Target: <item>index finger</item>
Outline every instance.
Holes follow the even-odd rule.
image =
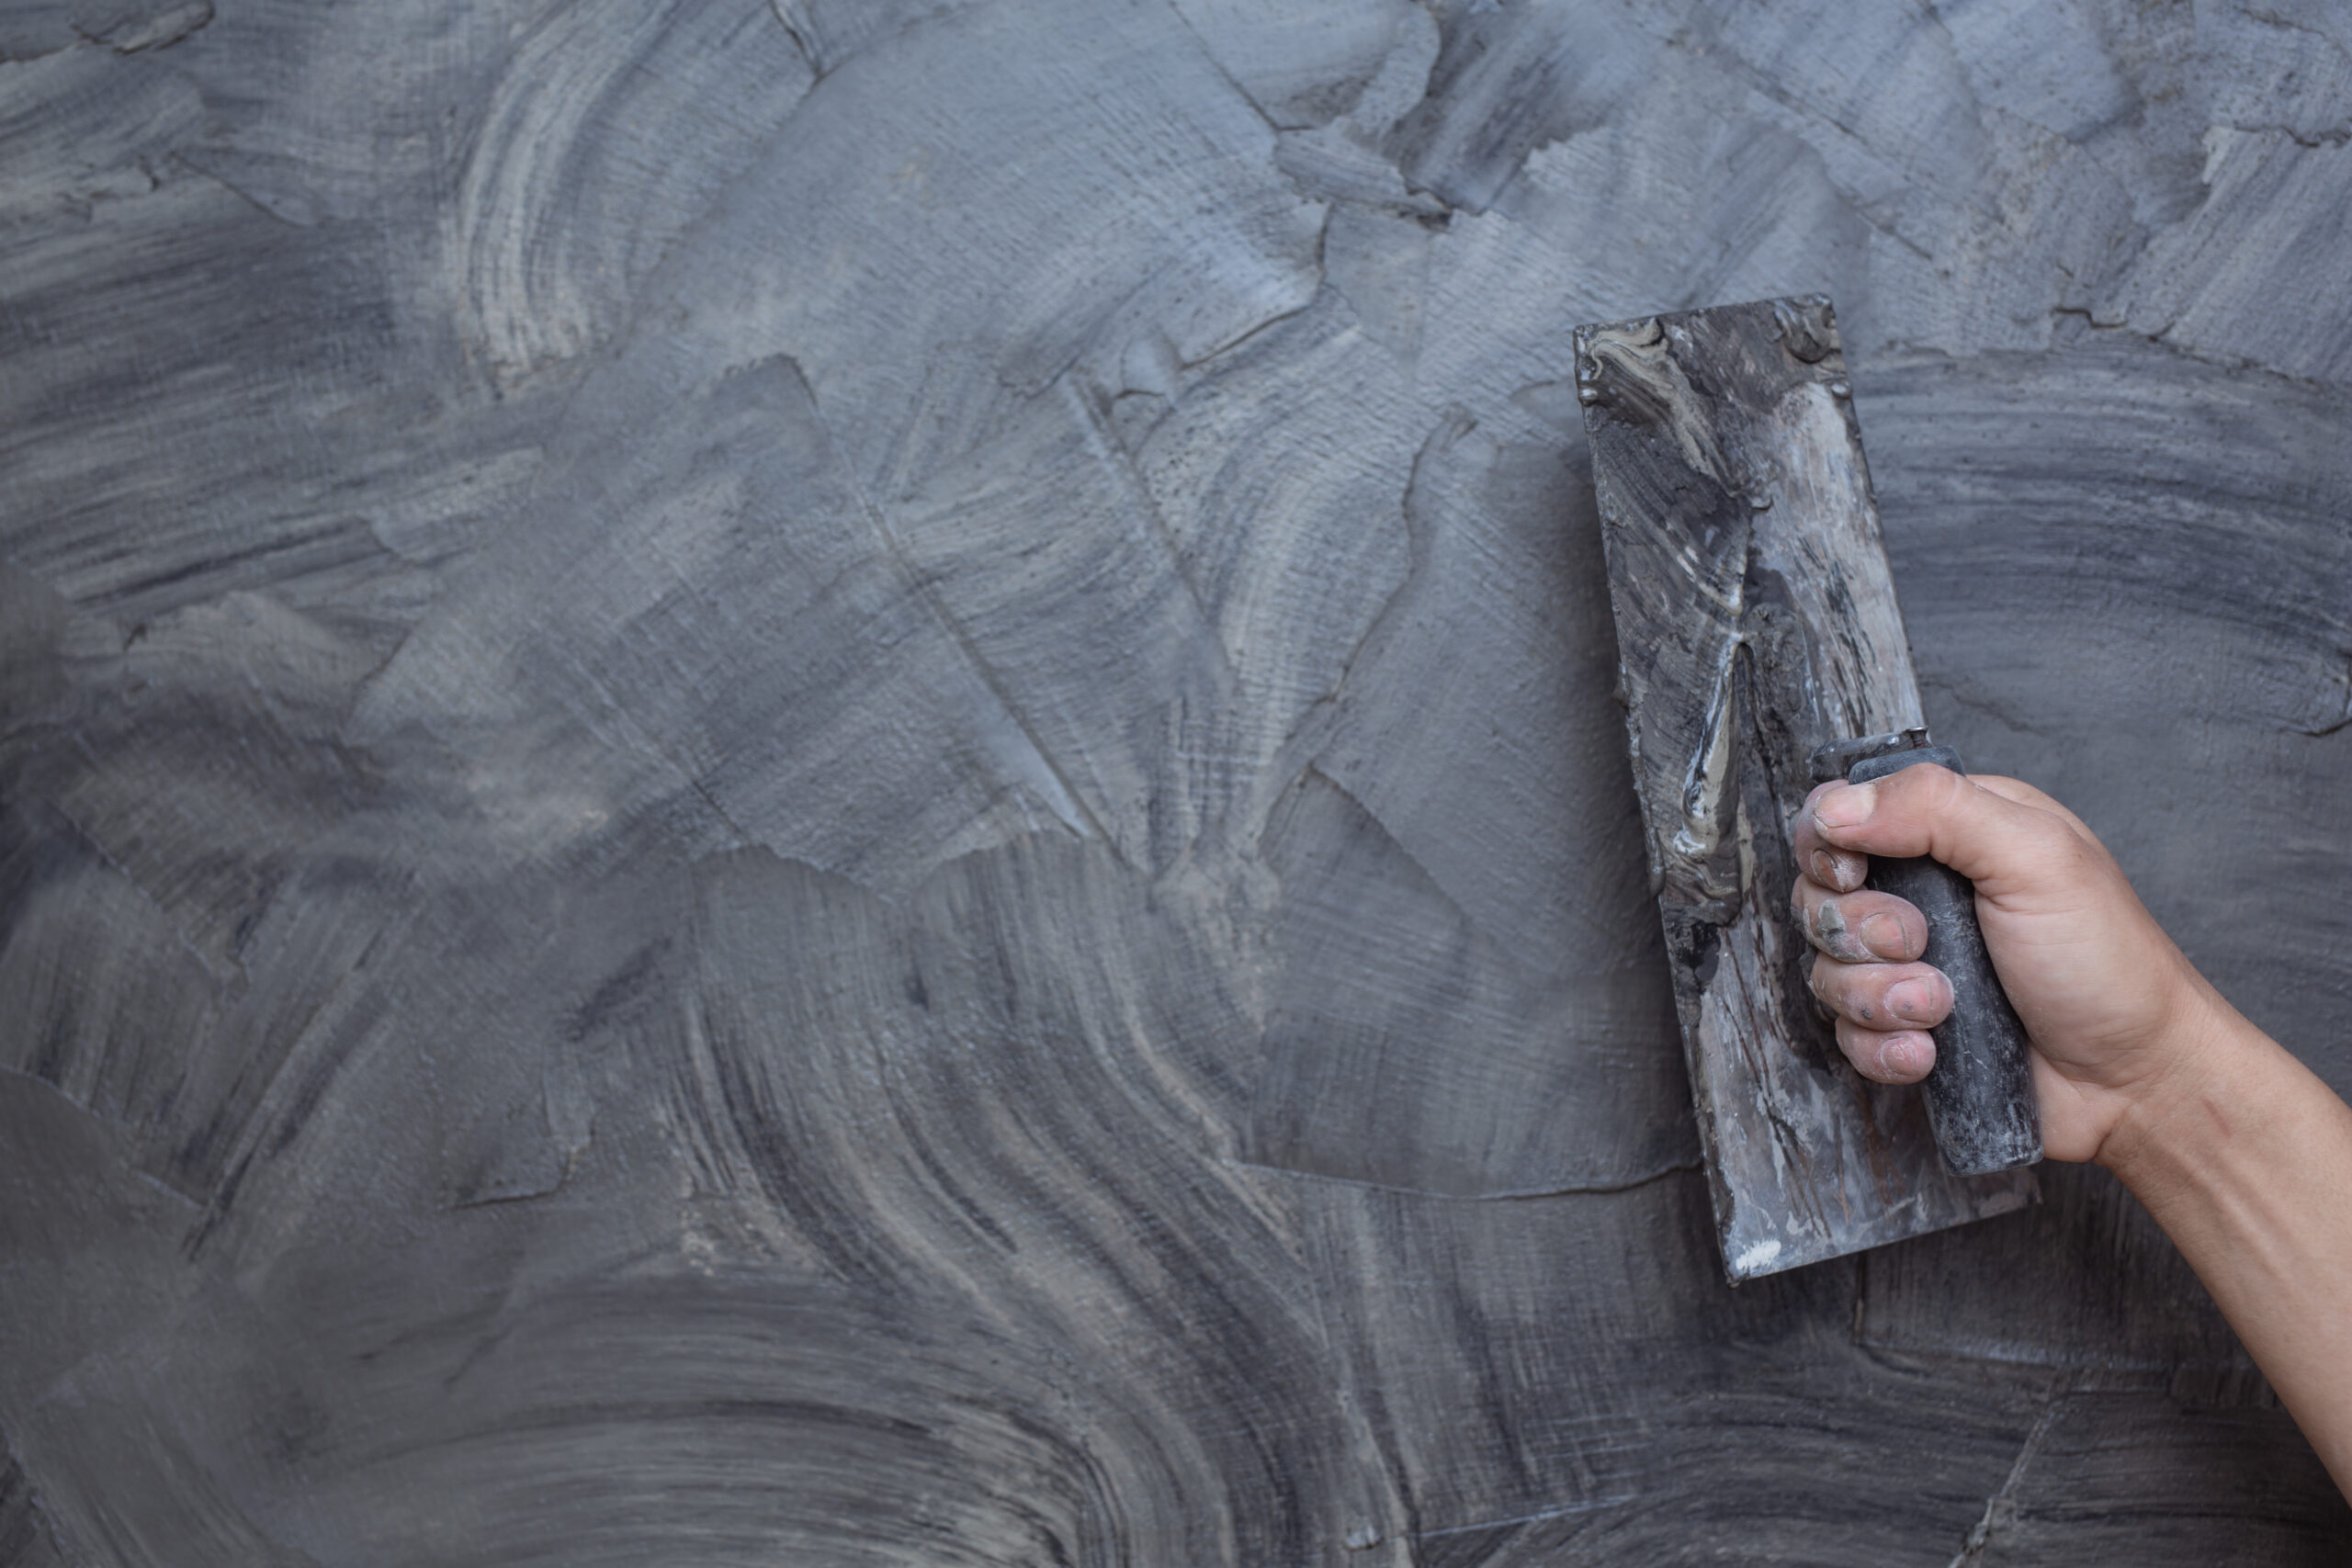
[[[1828,781],[1811,790],[1790,831],[1790,843],[1799,874],[1834,892],[1851,892],[1862,886],[1868,871],[1868,857],[1863,853],[1828,844],[1815,828],[1812,807],[1819,795],[1840,781]]]

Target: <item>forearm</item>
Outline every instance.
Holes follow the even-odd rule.
[[[2194,1268],[2342,1489],[2352,1497],[2352,1110],[2301,1063],[2210,992],[2183,1021],[2177,1067],[2118,1125],[2098,1156],[2144,1204]]]

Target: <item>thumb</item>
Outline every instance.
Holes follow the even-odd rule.
[[[2058,816],[1982,787],[1966,776],[1931,763],[1918,763],[1862,784],[1833,784],[1817,792],[1808,804],[1808,826],[1826,845],[1881,856],[1931,856],[1975,882],[1988,896],[2033,879],[2050,867],[2053,854],[2071,859],[2083,846],[2072,829]]]

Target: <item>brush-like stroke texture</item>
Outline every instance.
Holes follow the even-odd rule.
[[[33,0],[0,29],[0,1561],[28,1568],[129,1563],[1846,1562],[2328,1561],[2352,1523],[2171,1250],[2096,1172],[2056,1177],[2041,1209],[1731,1292],[1716,1270],[1625,761],[1568,330],[1660,309],[1820,289],[1837,297],[1929,719],[1978,763],[2039,776],[2084,809],[2222,987],[2346,1089],[2352,776],[2352,325],[2328,268],[2351,177],[2344,23],[2328,6],[1532,4],[689,0],[652,6]]]

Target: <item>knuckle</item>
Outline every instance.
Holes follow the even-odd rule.
[[[2096,860],[2088,845],[2062,825],[2053,838],[2051,854],[2058,868],[2071,880],[2084,880],[2093,875],[2097,869]]]

